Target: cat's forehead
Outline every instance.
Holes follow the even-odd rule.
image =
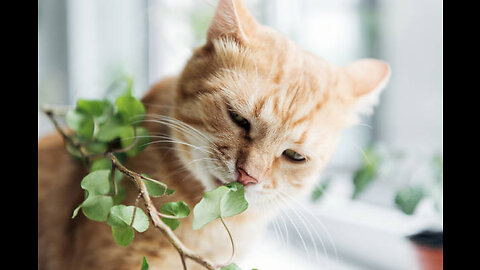
[[[290,140],[295,143],[302,144],[308,141],[308,137],[315,133],[314,129],[320,125],[321,115],[326,108],[330,98],[330,93],[328,85],[332,83],[331,73],[323,72],[324,82],[309,70],[300,65],[292,66],[266,73],[246,69],[224,70],[222,80],[226,87],[222,89],[227,101],[237,112],[250,119],[254,119],[258,127],[262,129],[264,133],[274,134],[277,138],[281,137]]]

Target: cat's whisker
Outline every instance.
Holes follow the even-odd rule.
[[[183,140],[179,140],[181,139],[172,138],[170,135],[166,135],[162,133],[153,133],[148,137],[161,138],[173,140],[180,141],[186,143],[188,143]],[[213,147],[206,145],[202,145],[200,146],[196,146],[205,149],[213,150],[216,153],[219,153],[219,150]],[[215,153],[210,152],[212,155]]]
[[[298,235],[301,241],[306,253],[309,260],[310,260],[310,253],[307,247],[305,240],[304,240],[302,235],[299,230],[292,218],[287,214],[285,216],[289,219],[294,228]],[[283,209],[275,199],[272,199],[272,201],[280,210],[281,212],[285,211]]]
[[[194,145],[183,141],[173,139],[169,137],[165,136],[157,136],[153,135],[155,136],[149,136],[152,138],[159,138],[164,140],[155,140],[145,144],[143,145],[148,145],[158,143],[175,143],[184,145],[189,146],[195,149],[208,153],[213,155],[214,153],[210,151],[206,150],[210,148],[204,148],[206,147]]]
[[[290,207],[290,210],[292,210],[294,214],[298,217],[306,229],[313,244],[316,256],[317,261],[320,263],[321,261],[319,256],[319,252],[317,247],[316,242],[311,232],[311,228],[313,230],[316,236],[321,243],[323,250],[323,251],[326,255],[328,260],[328,253],[325,246],[323,241],[315,228],[303,214],[297,209]],[[287,202],[287,198],[283,196],[281,196],[277,197],[285,202]],[[307,222],[308,224],[310,226],[307,226]],[[279,195],[281,195],[280,192]]]
[[[334,252],[335,258],[338,262],[338,255],[335,243],[329,231],[325,225],[317,216],[312,213],[310,209],[309,209],[304,205],[299,202],[293,197],[289,194],[280,190],[277,191],[282,194],[284,195],[282,196],[288,197],[290,201],[294,203],[298,206],[302,208],[305,212],[313,218],[313,221],[316,221],[321,227],[324,230],[328,237]]]
[[[284,200],[281,196],[276,197],[284,202],[282,205],[287,205],[287,208],[288,206],[290,211],[291,210],[297,217],[301,221],[303,226],[307,231],[308,234],[310,238],[311,243],[313,244],[315,253],[317,260],[319,260],[319,256],[318,249],[314,240],[313,235],[312,235],[309,227],[307,226],[306,226],[305,222],[301,216],[297,213],[298,211],[297,209],[290,207],[290,205],[288,205],[288,201]],[[283,210],[283,209],[284,208],[280,209]],[[279,193],[278,195],[280,195]]]
[[[178,119],[173,118],[173,117],[163,115],[147,114],[152,117],[153,117],[158,120],[168,121],[168,122],[176,124],[184,127],[184,128],[192,130],[194,132],[204,138],[211,143],[215,145],[215,143],[206,135],[202,132],[196,128]]]
[[[146,119],[145,118],[144,122],[150,122],[162,124],[172,128],[182,133],[183,135],[188,136],[197,140],[201,140],[203,141],[205,140],[203,137],[196,133],[193,133],[193,131],[188,129],[183,126],[179,125],[176,123],[165,121],[153,119],[154,120]]]
[[[277,229],[273,222],[274,222],[274,219],[272,219],[272,226],[274,230],[274,232],[275,238],[277,242],[281,242],[279,237],[278,234]],[[262,202],[263,208],[265,208],[263,200]]]
[[[373,127],[367,124],[363,123],[357,123],[356,126],[369,127],[367,128],[373,129]]]
[[[148,143],[144,144],[144,146],[147,146],[159,143],[175,143],[184,145],[189,146],[195,149],[206,153],[213,154],[213,153],[202,148],[197,146],[191,145],[190,144],[176,141],[164,140],[155,140],[157,141],[152,141]]]
[[[284,249],[286,249],[286,242],[283,236],[283,233],[281,231],[280,226],[277,222],[277,216],[274,216],[272,220],[274,225],[275,230],[276,232],[278,227],[279,234],[281,238],[282,239],[278,242],[281,242]],[[271,200],[270,198],[269,200]]]

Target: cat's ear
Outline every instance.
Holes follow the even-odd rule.
[[[389,65],[382,61],[374,59],[363,59],[354,62],[342,68],[347,79],[349,87],[348,86],[349,95],[355,99],[357,104],[357,112],[368,114],[372,112],[372,108],[377,103],[380,93],[389,81],[391,71]]]
[[[207,44],[212,42],[214,40],[223,37],[229,37],[240,43],[244,43],[248,41],[249,32],[254,31],[256,26],[258,25],[241,0],[219,0],[216,12],[210,24],[207,34]]]

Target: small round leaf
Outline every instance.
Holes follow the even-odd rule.
[[[134,237],[134,231],[131,227],[125,226],[113,226],[111,227],[112,231],[112,234],[115,241],[115,242],[124,247],[128,246],[130,244]]]

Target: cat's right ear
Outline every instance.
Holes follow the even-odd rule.
[[[222,38],[229,38],[235,40],[237,43],[244,44],[248,41],[248,35],[254,31],[258,25],[241,0],[219,0],[215,14],[209,26],[207,34],[207,47],[211,45],[214,40]]]
[[[356,110],[360,113],[369,114],[373,112],[373,107],[378,101],[379,96],[381,92],[385,87],[389,80],[391,72],[390,67],[386,62],[374,59],[363,59],[354,62],[342,68],[343,74],[346,79],[348,87],[345,90],[344,95],[355,100],[356,106]]]

